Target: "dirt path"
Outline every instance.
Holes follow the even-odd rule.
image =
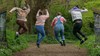
[[[67,44],[64,48],[64,46],[60,46],[59,44],[43,44],[39,47],[41,48],[37,48],[35,44],[30,44],[29,48],[26,49],[21,51],[14,54],[13,56],[87,56],[87,50],[83,48],[84,49],[79,49],[79,48],[71,44]]]

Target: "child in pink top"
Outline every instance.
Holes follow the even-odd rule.
[[[46,19],[50,18],[49,17],[49,14],[47,9],[45,9],[46,13],[46,15],[44,14],[42,10],[39,10],[37,13],[36,18],[37,20],[35,25],[36,27],[37,35],[38,33],[37,44],[36,42],[38,49],[40,46],[40,44],[42,40],[43,40],[45,36],[45,32],[44,27]]]
[[[37,13],[36,18],[37,20],[35,25],[40,25],[44,26],[45,24],[46,19],[50,18],[49,17],[49,13],[47,9],[44,11],[46,11],[46,15],[44,15],[43,11],[39,10]]]

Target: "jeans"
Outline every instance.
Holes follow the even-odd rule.
[[[36,25],[36,30],[38,35],[36,36],[38,37],[37,40],[37,44],[40,44],[43,39],[44,39],[45,35],[45,33],[44,26],[40,25]]]
[[[59,32],[62,40],[62,41],[65,40],[64,33],[64,28],[63,24],[57,24],[59,25],[55,25],[54,30],[55,36],[58,42],[60,43],[61,41],[59,37]]]

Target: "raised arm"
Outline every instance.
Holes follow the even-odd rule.
[[[49,17],[49,13],[47,9],[46,10],[46,12],[47,14],[45,15]]]
[[[30,11],[30,7],[28,3],[27,5],[28,11]]]
[[[42,10],[39,9],[37,13],[36,17],[39,16],[39,12]]]
[[[16,10],[20,8],[17,7],[12,8],[9,12],[11,12],[11,13]]]

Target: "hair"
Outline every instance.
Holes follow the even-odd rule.
[[[80,8],[78,7],[80,6],[76,5],[77,8]]]
[[[62,15],[61,12],[57,12],[57,15]]]
[[[43,14],[41,10],[39,13],[39,15],[42,15]]]
[[[25,6],[23,6],[22,9],[25,10],[28,8]]]
[[[39,13],[39,15],[46,15],[46,11],[45,10],[41,10]]]

